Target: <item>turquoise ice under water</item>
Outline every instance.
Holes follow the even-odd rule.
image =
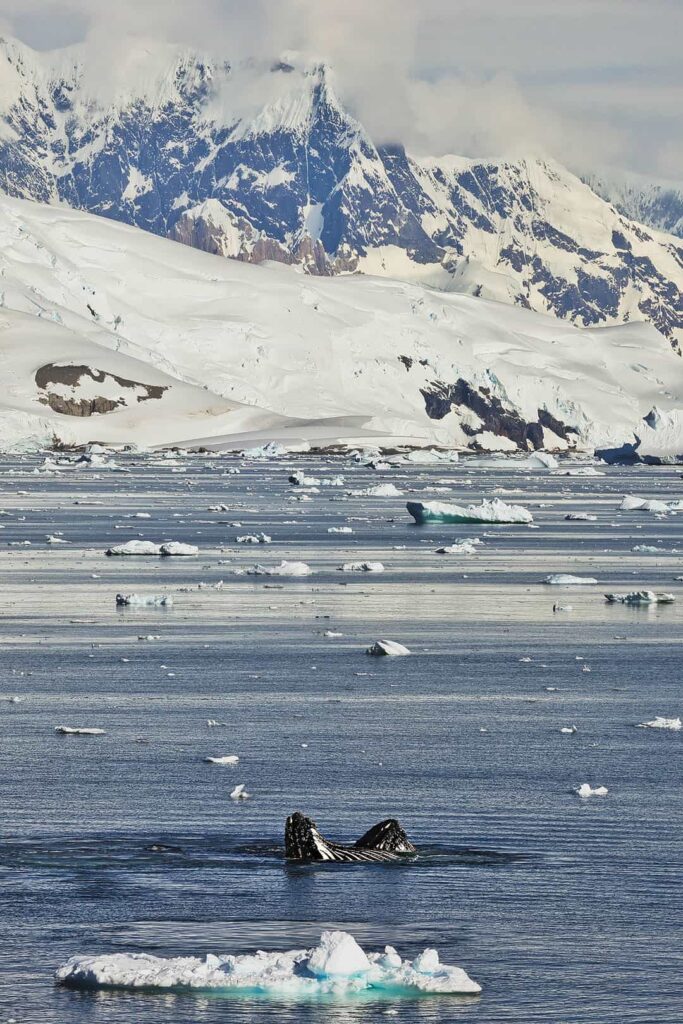
[[[0,673],[0,1019],[32,1024],[130,1024],[273,1020],[311,1022],[384,1020],[390,1008],[399,1021],[609,1024],[680,1023],[681,732],[634,728],[638,723],[681,714],[680,668],[683,518],[617,510],[624,494],[675,499],[683,492],[679,469],[608,469],[602,478],[569,478],[467,460],[458,466],[408,467],[381,474],[333,460],[298,458],[245,466],[240,475],[222,475],[240,459],[116,457],[129,474],[97,469],[65,470],[61,476],[33,475],[42,458],[0,461],[0,607],[4,629]],[[391,944],[407,959],[430,945],[484,986],[480,998],[386,999],[370,992],[338,1003],[215,993],[80,992],[54,987],[54,971],[72,956],[144,951],[163,958],[312,947],[325,927],[347,930],[369,951]],[[421,852],[415,864],[294,866],[282,861],[283,819],[296,808],[312,816],[330,839],[352,840],[381,818],[397,815]],[[404,508],[407,499],[473,503],[496,496],[531,509],[535,526],[414,525]],[[286,480],[291,467],[322,478],[343,472],[350,491],[392,481],[405,496],[344,498],[344,488],[326,488],[302,503]],[[198,544],[196,558],[106,559],[105,548],[132,538]],[[675,604],[642,608],[606,604],[604,592],[672,591]],[[315,575],[299,578],[236,576],[234,568],[307,561]],[[173,594],[174,607],[115,607],[118,593]],[[368,658],[363,652],[376,639],[393,639],[410,647],[410,658]],[[544,588],[538,581],[557,572],[598,578],[597,586]],[[484,541],[475,555],[439,555],[435,549],[475,536]],[[342,574],[339,564],[381,560],[383,574]],[[583,783],[608,786],[607,797],[582,800],[573,791]],[[56,726],[104,728],[105,736],[58,736]],[[237,545],[235,537],[263,531],[273,538],[268,546]],[[207,764],[203,758],[235,753],[238,766]],[[236,803],[228,795],[241,782],[253,797]],[[565,521],[566,513],[596,513],[597,522]],[[353,534],[328,534],[330,526],[352,526]],[[639,545],[660,547],[661,554],[632,551]],[[48,545],[45,537],[61,535],[69,544]]]

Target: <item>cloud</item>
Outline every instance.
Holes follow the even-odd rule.
[[[653,174],[671,172],[683,133],[683,65],[679,53],[683,29],[683,3],[675,0],[387,0],[115,0],[0,0],[0,27],[43,49],[85,39],[94,74],[124,77],[132,60],[148,60],[138,41],[150,39],[185,45],[236,61],[248,56],[268,60],[286,50],[329,61],[335,68],[339,91],[377,140],[401,141],[421,153],[457,152],[468,155],[544,152],[573,165],[614,162]]]

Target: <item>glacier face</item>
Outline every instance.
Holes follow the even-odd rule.
[[[356,271],[420,282],[447,291],[458,291],[550,313],[584,326],[649,319],[678,350],[683,334],[683,242],[632,221],[567,170],[549,160],[477,161],[457,157],[415,158],[398,145],[377,146],[336,94],[329,70],[322,65],[298,67],[282,62],[264,68],[217,63],[191,53],[168,51],[143,56],[144,72],[126,77],[126,90],[105,97],[90,87],[77,50],[46,56],[8,40],[0,45],[0,181],[8,195],[67,205],[122,221],[207,251],[251,262],[271,260],[302,265],[310,274],[327,275]],[[249,90],[262,98],[245,113],[238,97]]]

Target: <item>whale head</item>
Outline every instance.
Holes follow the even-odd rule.
[[[302,861],[319,860],[333,860],[334,856],[326,842],[319,832],[315,823],[312,819],[297,811],[287,818],[285,826],[285,855],[287,859]]]

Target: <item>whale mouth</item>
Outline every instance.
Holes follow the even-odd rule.
[[[386,819],[373,826],[353,844],[340,844],[332,842],[322,836],[313,820],[299,812],[295,812],[287,818],[285,826],[285,855],[288,860],[304,863],[315,862],[389,862],[416,855],[417,851],[397,819]]]

